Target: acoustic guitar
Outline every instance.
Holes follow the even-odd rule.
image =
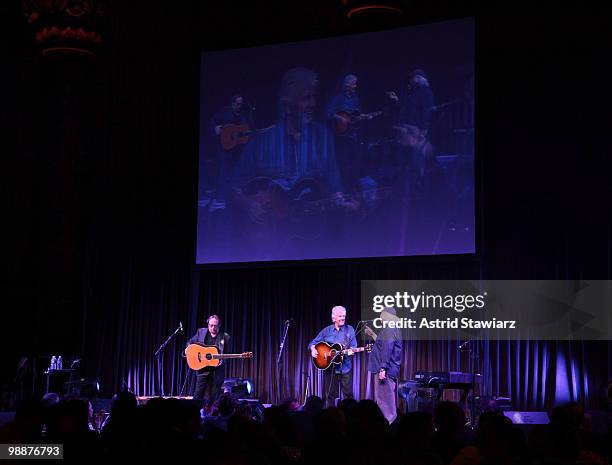
[[[286,237],[311,241],[321,237],[325,229],[327,215],[344,214],[345,220],[356,227],[364,221],[370,213],[380,206],[382,202],[391,196],[393,190],[387,187],[365,189],[339,198],[335,196],[328,196],[317,180],[309,178],[303,178],[299,180],[289,189],[285,188],[282,184],[270,178],[258,177],[250,180],[242,186],[243,195],[259,203],[265,212],[262,224],[257,224],[249,220],[248,216],[244,215],[244,222],[243,229],[251,234],[257,229],[264,237],[268,234],[284,230]]]
[[[230,150],[239,145],[243,145],[247,143],[252,135],[259,134],[266,132],[273,128],[274,126],[258,129],[250,129],[248,125],[225,124],[221,129],[220,138],[221,147],[226,150]]]
[[[360,121],[372,119],[383,114],[383,111],[379,111],[368,113],[352,112],[344,111],[340,111],[334,114],[334,123],[336,134],[340,135],[344,135],[350,132]]]
[[[192,343],[185,350],[185,354],[189,368],[195,370],[199,370],[206,367],[217,367],[226,359],[245,359],[254,357],[252,352],[246,352],[239,354],[221,354],[216,346],[206,346],[196,343]]]
[[[370,343],[363,347],[343,349],[341,345],[337,343],[331,345],[326,342],[319,342],[314,346],[318,353],[317,357],[312,357],[313,363],[315,367],[321,370],[326,370],[331,366],[341,364],[345,355],[349,355],[364,351],[369,353],[374,345]]]

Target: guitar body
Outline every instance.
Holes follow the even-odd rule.
[[[220,141],[223,149],[228,150],[232,149],[238,145],[242,145],[246,144],[249,140],[250,129],[249,129],[248,125],[243,125],[227,124],[222,127],[220,135]]]
[[[194,370],[198,370],[207,367],[216,367],[220,365],[222,360],[212,357],[219,354],[219,349],[215,346],[205,346],[198,344],[190,344],[185,350],[186,359],[189,367]]]
[[[260,224],[249,223],[244,227],[251,235],[264,237],[274,234],[289,238],[297,238],[307,240],[314,240],[321,235],[324,225],[323,216],[329,209],[325,201],[321,201],[325,195],[315,179],[305,178],[300,180],[290,189],[286,189],[270,178],[254,178],[244,185],[241,189],[244,194],[261,205],[265,211],[264,221]]]
[[[336,343],[331,345],[326,342],[321,342],[314,345],[318,353],[316,357],[311,357],[316,368],[321,370],[325,370],[331,366],[341,364],[345,355],[352,355],[359,352],[370,352],[374,344],[368,344],[363,347],[344,349],[343,351],[340,344]]]
[[[288,194],[283,187],[272,179],[264,177],[258,177],[250,180],[241,187],[242,192],[251,199],[256,201],[262,206],[266,213],[265,222],[269,223],[281,221],[287,217],[289,205],[289,198]]]
[[[353,122],[353,114],[346,111],[340,111],[335,114],[334,122],[335,120],[335,130],[338,135],[344,135],[349,132],[352,126]]]
[[[253,352],[245,352],[238,354],[221,354],[216,346],[207,346],[197,343],[192,343],[185,350],[185,356],[189,367],[194,370],[199,370],[206,367],[217,367],[221,364],[223,359],[246,359],[253,358]]]
[[[250,238],[256,241],[268,241],[270,237],[307,242],[312,242],[325,235],[333,221],[341,217],[344,224],[356,227],[366,219],[369,212],[379,206],[382,201],[390,196],[392,190],[388,188],[367,189],[346,197],[359,203],[359,208],[349,212],[343,210],[336,198],[328,196],[322,189],[318,181],[311,178],[299,179],[291,189],[287,189],[273,179],[261,177],[251,179],[240,189],[247,197],[258,202],[265,211],[264,220],[260,223],[253,222],[244,211],[240,215],[241,229]]]
[[[330,366],[342,363],[343,359],[341,352],[342,349],[340,345],[336,343],[331,345],[326,342],[321,342],[315,345],[315,347],[318,352],[317,358],[311,357],[316,368],[323,370],[327,370]]]

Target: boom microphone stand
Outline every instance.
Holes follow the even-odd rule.
[[[461,351],[467,351],[469,355],[469,365],[471,376],[471,392],[469,410],[470,408],[470,424],[473,430],[476,425],[475,419],[476,409],[476,380],[477,370],[479,363],[479,345],[477,340],[470,339],[459,345],[458,350]],[[469,346],[467,349],[464,347]]]
[[[184,331],[183,330],[182,322],[179,322],[179,326],[177,328],[159,347],[154,354],[157,360],[158,377],[159,387],[158,391],[162,397],[165,396],[164,387],[164,381],[163,358],[163,352],[168,343],[180,332]]]

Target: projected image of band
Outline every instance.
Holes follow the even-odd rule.
[[[475,249],[474,222],[474,25],[471,19],[314,41],[201,54],[200,152],[196,262],[200,264],[291,260],[474,253]]]

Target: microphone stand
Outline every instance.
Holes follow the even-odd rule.
[[[478,340],[470,339],[460,345],[458,349],[460,351],[464,351],[465,346],[470,346],[467,350],[469,357],[471,377],[471,393],[469,409],[470,411],[470,424],[472,429],[475,429],[476,425],[475,418],[476,403],[475,399],[476,379],[476,372],[479,362],[479,349]]]
[[[282,339],[280,345],[279,353],[277,359],[277,365],[280,365],[281,361],[288,332],[291,322],[291,320],[286,320],[284,324],[284,331]]]
[[[309,371],[307,372],[306,373],[306,386],[305,390],[304,401],[302,405],[302,407],[305,406],[305,405],[310,393],[310,371]],[[303,370],[302,372],[302,376],[304,376],[305,372]]]
[[[369,322],[373,320],[360,320],[357,325],[355,332],[355,337],[357,338],[358,335],[362,333],[367,325],[368,321]]]
[[[157,360],[158,377],[159,387],[159,391],[162,397],[166,396],[165,395],[164,390],[164,385],[163,356],[163,352],[168,343],[176,336],[176,334],[182,331],[182,325],[180,325],[159,347],[154,354]]]
[[[289,320],[285,320],[283,334],[280,345],[276,365],[277,382],[276,385],[275,394],[279,401],[283,398],[282,391],[284,383],[282,381],[284,380],[282,370],[281,363],[283,355],[289,328],[291,324],[291,319],[287,319]]]
[[[475,418],[476,408],[476,395],[475,391],[476,387],[476,371],[478,367],[479,363],[480,353],[480,345],[477,340],[476,343],[472,348],[470,352],[472,362],[472,392],[470,410],[471,419],[470,420],[472,429],[476,429],[476,422]]]

